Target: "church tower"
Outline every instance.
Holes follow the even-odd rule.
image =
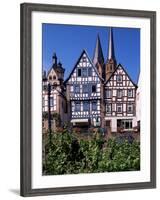
[[[93,63],[97,69],[98,72],[101,78],[103,78],[104,74],[104,59],[101,45],[99,35],[97,37],[95,49],[93,59]]]
[[[108,55],[105,67],[105,80],[107,81],[110,77],[112,73],[113,73],[115,69],[117,64],[115,56],[114,45],[113,35],[113,31],[111,27],[110,29],[109,32],[109,36],[108,51]]]

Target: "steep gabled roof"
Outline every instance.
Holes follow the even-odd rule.
[[[104,62],[104,58],[102,49],[100,40],[99,35],[97,37],[96,44],[94,52],[93,60],[93,64],[95,65],[99,62],[101,64],[105,63]]]
[[[119,63],[113,72],[110,77],[104,84],[106,85],[111,79],[114,75],[118,68],[121,67],[123,70],[127,75],[130,80],[135,87],[138,87],[133,81],[127,72],[121,64]]]
[[[102,82],[103,80],[100,76],[96,68],[91,60],[88,55],[87,51],[85,50],[83,50],[78,60],[74,66],[71,72],[68,77],[64,82],[65,85],[71,77],[71,76],[76,68],[81,59],[84,53],[85,54],[86,54],[87,57],[89,61],[94,69],[96,73]]]

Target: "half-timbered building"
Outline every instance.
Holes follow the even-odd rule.
[[[136,112],[136,91],[137,87],[136,85],[132,80],[122,65],[117,63],[115,55],[114,46],[113,33],[111,27],[110,30],[109,37],[108,56],[106,64],[106,81],[104,85],[104,89],[105,111],[105,126],[112,132],[116,132],[133,130],[133,128],[137,125]]]
[[[119,64],[116,68],[115,70],[105,84],[105,97],[104,95],[105,103],[105,119],[106,127],[111,130],[111,132],[123,131],[127,130],[133,130],[133,126],[134,127],[137,125],[136,114],[136,91],[137,87],[131,79],[121,64]]]
[[[92,125],[96,126],[101,124],[101,110],[100,106],[101,102],[101,86],[102,78],[100,77],[96,67],[94,65],[90,59],[86,51],[84,49],[77,62],[71,72],[69,76],[65,82],[67,95],[68,105],[70,112],[69,119],[70,119],[73,126],[88,127]]]
[[[53,63],[51,67],[48,72],[48,75],[44,70],[42,80],[43,78],[42,85],[42,124],[43,130],[44,132],[48,130],[48,129],[55,130],[57,126],[63,126],[67,120],[67,102],[65,94],[65,90],[63,82],[65,69],[63,68],[61,62],[57,63],[57,57],[55,53],[52,58],[53,58]]]

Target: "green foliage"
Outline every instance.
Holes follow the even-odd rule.
[[[124,140],[120,141],[115,138],[110,139],[106,141],[98,132],[94,134],[92,138],[86,139],[79,138],[76,136],[70,133],[66,129],[59,133],[54,133],[52,136],[52,140],[50,144],[46,138],[45,151],[45,162],[43,162],[43,169],[44,174],[49,175],[67,174],[88,173],[106,172],[125,171],[140,170],[140,143],[136,141],[130,142],[128,140]]]

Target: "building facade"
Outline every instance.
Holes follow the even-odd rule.
[[[57,127],[61,127],[66,123],[68,119],[67,106],[67,102],[64,84],[64,75],[65,69],[63,68],[61,62],[57,63],[57,57],[55,53],[52,58],[53,58],[53,63],[47,74],[44,70],[43,74],[42,81],[42,124],[43,132],[49,131],[50,130],[55,131]]]
[[[49,113],[48,118],[43,118],[43,126],[45,131],[49,128],[56,130],[56,126],[63,126],[66,122],[70,122],[72,126],[83,128],[96,127],[104,128],[111,132],[132,131],[137,125],[137,116],[137,90],[137,86],[133,81],[125,69],[121,64],[117,64],[114,47],[113,31],[111,27],[109,31],[108,54],[106,60],[104,58],[99,35],[97,37],[93,58],[92,61],[84,49],[81,54],[67,79],[64,82],[64,75],[65,69],[63,68],[61,63],[57,63],[57,58],[55,54],[53,56],[53,64],[47,75],[44,72],[43,79],[43,88],[42,92],[43,110],[43,117]],[[51,114],[59,116],[60,120],[60,124],[51,121]]]

